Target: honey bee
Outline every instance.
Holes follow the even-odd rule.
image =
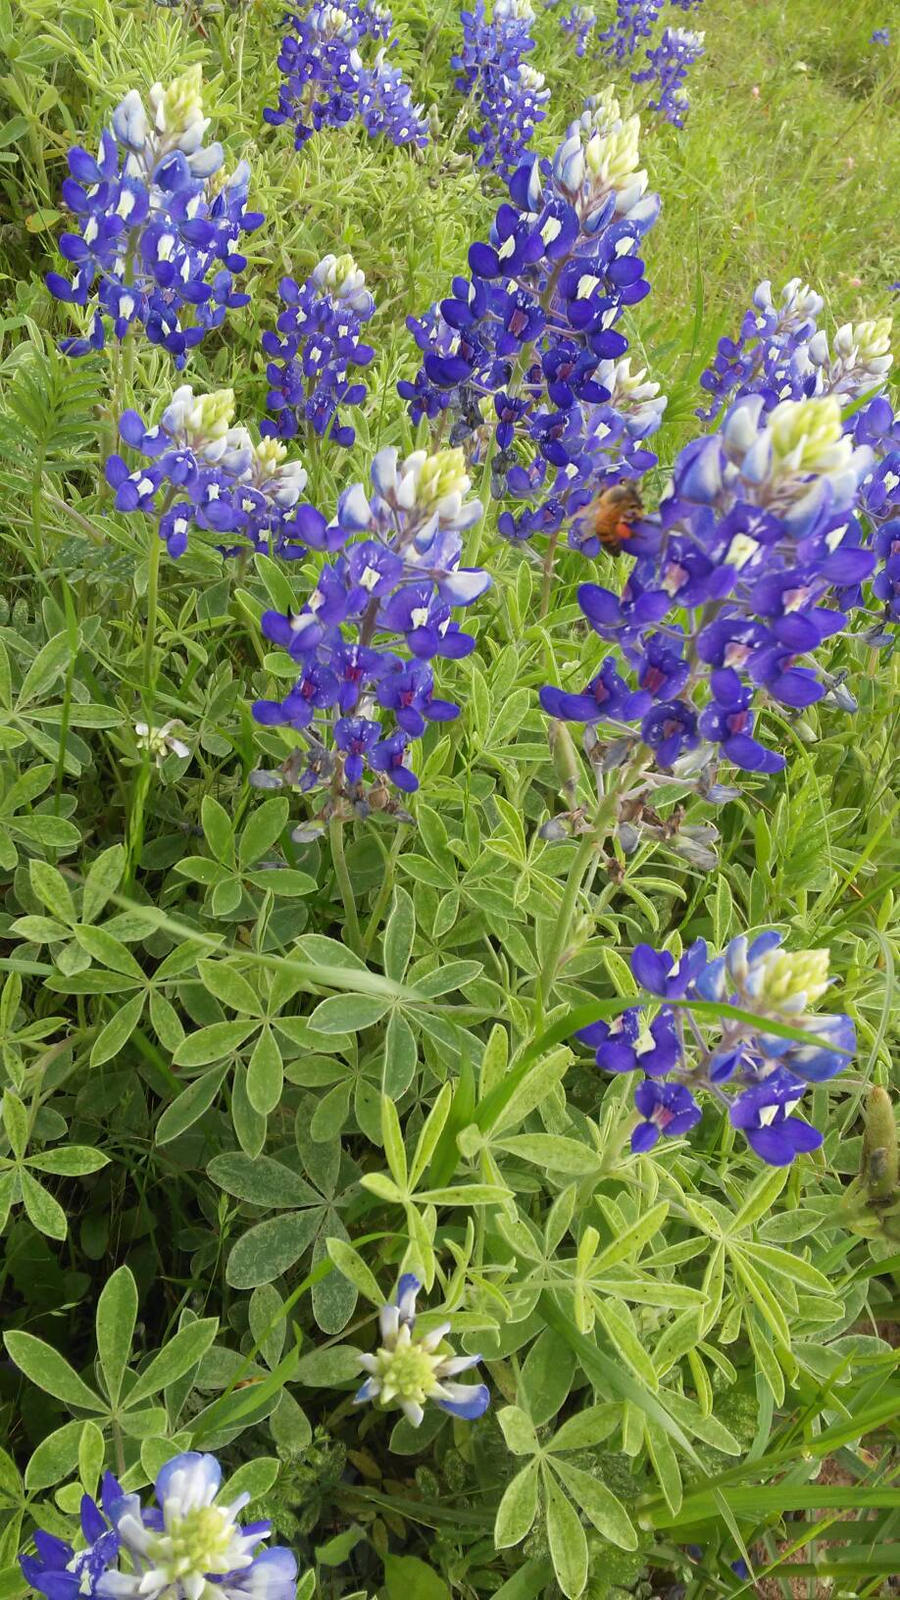
[[[622,554],[622,547],[632,536],[632,526],[643,514],[643,504],[637,489],[631,483],[620,483],[602,491],[581,511],[580,518],[587,537],[593,537],[614,556]]]

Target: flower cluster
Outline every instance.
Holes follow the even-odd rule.
[[[165,88],[158,82],[148,91],[149,113],[136,89],[129,92],[113,113],[111,126],[102,132],[97,158],[78,145],[68,152],[69,173],[62,190],[64,203],[77,219],[78,231],[61,235],[60,251],[75,270],[71,280],[56,272],[47,273],[46,284],[56,298],[91,312],[90,327],[85,336],[65,340],[61,348],[75,357],[103,347],[109,330],[121,341],[133,325],[143,325],[150,341],[170,351],[179,370],[208,330],[220,326],[228,309],[248,304],[249,296],[233,289],[234,278],[247,264],[238,247],[241,236],[261,226],[263,215],[247,209],[249,166],[242,161],[230,177],[222,176],[224,156],[221,145],[202,143],[210,120],[203,115],[200,66],[196,66]]]
[[[650,36],[663,4],[663,0],[616,0],[616,16],[609,29],[598,37],[606,43],[605,54],[621,61],[635,54],[639,40]]]
[[[157,424],[149,428],[136,411],[125,411],[118,428],[124,442],[147,458],[146,464],[131,473],[120,454],[108,457],[105,476],[115,491],[116,510],[157,515],[159,533],[172,557],[183,555],[192,525],[219,534],[238,534],[255,548],[274,551],[288,557],[306,554],[301,532],[292,516],[306,482],[306,471],[300,462],[287,459],[286,445],[267,436],[254,443],[246,427],[233,425],[234,395],[230,389],[196,397],[189,385],[177,389]]]
[[[749,395],[731,407],[719,432],[689,442],[675,462],[672,483],[656,514],[637,523],[629,547],[638,558],[620,594],[591,582],[578,590],[580,608],[599,637],[618,644],[637,682],[629,685],[612,655],[582,692],[573,694],[549,686],[541,691],[541,704],[552,717],[608,725],[617,741],[638,721],[640,739],[659,768],[702,770],[719,754],[746,771],[780,771],[785,759],[755,738],[755,699],[763,691],[777,704],[794,709],[821,699],[827,688],[811,663],[820,644],[848,621],[836,605],[837,593],[868,578],[875,561],[848,515],[873,458],[871,450],[843,432],[837,397],[783,402],[767,413],[759,396]],[[640,759],[634,735],[629,748]]]
[[[396,448],[388,447],[376,454],[371,466],[372,495],[357,483],[341,495],[335,520],[330,524],[311,506],[299,507],[294,517],[309,548],[341,553],[320,571],[316,587],[298,613],[264,612],[262,624],[265,637],[288,651],[300,674],[284,700],[257,700],[252,710],[258,722],[299,732],[307,747],[287,762],[282,776],[260,773],[256,781],[268,788],[288,779],[305,791],[321,785],[329,791],[323,817],[347,805],[362,816],[371,808],[392,809],[385,799],[384,780],[407,793],[419,787],[409,763],[410,744],[423,735],[429,722],[453,720],[459,706],[435,697],[432,661],[437,657],[456,659],[471,653],[475,641],[452,620],[452,608],[474,602],[491,584],[482,570],[461,568],[462,532],[481,517],[481,503],[467,498],[470,485],[461,451],[416,452],[400,463]],[[363,791],[366,768],[376,775],[374,790]]]
[[[676,127],[682,127],[689,108],[689,100],[683,89],[688,70],[703,54],[704,32],[680,28],[666,27],[663,32],[659,45],[645,52],[648,63],[647,68],[632,73],[633,81],[639,83],[657,83],[658,87],[648,102],[648,110],[655,111]]]
[[[494,0],[491,17],[488,21],[484,0],[477,0],[474,10],[461,12],[463,43],[461,52],[451,58],[451,66],[457,73],[456,88],[466,95],[475,95],[478,126],[469,131],[469,140],[479,148],[478,165],[492,167],[503,176],[509,178],[523,160],[533,129],[544,117],[550,90],[545,88],[544,77],[522,59],[535,47],[529,31],[535,15],[529,0]]]
[[[277,63],[282,74],[277,107],[264,109],[264,120],[272,125],[293,124],[295,148],[300,149],[314,133],[326,126],[341,127],[358,116],[371,136],[385,133],[395,145],[411,143],[424,147],[429,137],[421,107],[413,105],[411,91],[399,71],[387,62],[387,47],[382,43],[370,66],[365,64],[358,48],[367,40],[386,41],[394,25],[390,11],[373,0],[363,4],[350,0],[339,6],[327,0],[313,0],[303,8],[289,13],[286,19],[289,29],[282,41]]]
[[[440,1348],[451,1329],[451,1322],[444,1322],[423,1336],[415,1337],[416,1299],[422,1285],[413,1274],[403,1274],[399,1280],[396,1301],[383,1307],[379,1315],[381,1344],[376,1353],[360,1355],[360,1364],[369,1375],[355,1396],[357,1404],[373,1400],[383,1407],[396,1403],[413,1426],[418,1427],[423,1419],[425,1402],[432,1399],[440,1409],[466,1420],[481,1417],[489,1404],[489,1392],[485,1384],[467,1385],[452,1381],[456,1375],[477,1365],[481,1356],[456,1357],[450,1352],[442,1353]]]
[[[884,391],[891,366],[891,319],[885,318],[841,325],[830,339],[817,322],[824,305],[820,296],[796,279],[786,285],[776,306],[769,282],[759,284],[736,339],[720,339],[716,357],[699,382],[711,397],[710,407],[698,414],[705,420],[713,419],[729,396],[759,396],[767,412],[787,399],[834,397],[851,410],[843,425],[848,438],[872,452],[872,466],[858,487],[852,533],[871,548],[877,565],[872,584],[872,597],[883,604],[882,623],[900,622],[900,424]],[[840,596],[841,605],[863,605],[863,593],[856,586]],[[885,642],[881,623],[869,635],[873,643]]]
[[[596,14],[592,7],[575,3],[569,13],[560,18],[562,30],[572,34],[575,40],[575,54],[582,59],[586,52],[589,38],[596,26],[597,20]]]
[[[278,285],[284,308],[277,319],[276,330],[262,333],[262,348],[269,359],[267,409],[276,414],[276,422],[262,422],[261,434],[293,438],[305,421],[319,437],[327,435],[334,443],[349,447],[355,440],[355,429],[339,419],[338,407],[362,403],[366,393],[365,385],[348,378],[349,367],[363,368],[374,359],[374,349],[361,341],[361,327],[374,313],[374,299],[365,286],[364,275],[350,256],[326,255],[300,288],[294,278],[284,277]]]
[[[599,1022],[580,1030],[578,1037],[594,1051],[597,1065],[608,1072],[643,1072],[634,1100],[641,1118],[631,1138],[635,1153],[651,1150],[662,1136],[678,1136],[691,1130],[702,1114],[695,1095],[703,1090],[719,1103],[759,1157],[772,1165],[787,1165],[796,1154],[820,1147],[823,1135],[794,1113],[809,1084],[830,1080],[848,1064],[855,1047],[855,1030],[848,1016],[814,1014],[810,1009],[828,990],[828,950],[786,952],[779,933],[769,930],[751,941],[742,935],[732,940],[723,954],[709,960],[705,940],[696,940],[678,961],[670,953],[639,944],[632,953],[632,971],[639,984],[661,1003],[651,1015],[645,1002],[624,1011],[611,1023]],[[753,1020],[707,1015],[702,1002],[724,1003],[752,1014]],[[771,1023],[788,1027],[808,1040],[770,1031]]]
[[[155,1481],[156,1507],[144,1507],[136,1493],[126,1493],[110,1473],[104,1475],[101,1496],[103,1511],[86,1495],[82,1502],[81,1522],[87,1548],[76,1553],[67,1542],[39,1530],[35,1535],[36,1557],[21,1557],[22,1572],[31,1587],[51,1600],[77,1600],[82,1595],[104,1600],[199,1600],[211,1594],[228,1600],[294,1600],[298,1567],[292,1552],[284,1547],[259,1548],[271,1532],[271,1522],[254,1522],[242,1529],[235,1518],[251,1498],[246,1492],[228,1503],[219,1499],[223,1471],[214,1456],[187,1451],[164,1464]]]
[[[728,395],[761,394],[768,409],[784,399],[835,394],[845,403],[876,396],[884,389],[892,363],[890,317],[839,326],[831,340],[817,322],[825,304],[819,295],[795,277],[785,287],[776,306],[768,279],[758,285],[736,340],[721,338],[713,364],[701,375],[700,384],[713,398],[709,411],[699,413],[704,420],[712,420]]]
[[[886,47],[890,45],[890,31],[888,27],[874,29],[870,37],[870,42],[878,44]]]
[[[664,404],[654,386],[622,360],[628,341],[615,325],[625,310],[649,293],[639,252],[641,237],[658,215],[659,198],[647,192],[647,173],[639,169],[639,119],[624,119],[609,92],[591,101],[580,120],[572,124],[551,162],[529,158],[508,185],[510,198],[498,210],[488,243],[475,243],[468,252],[472,279],[454,278],[451,295],[420,320],[408,319],[424,360],[415,380],[398,384],[414,421],[448,410],[457,414],[450,440],[466,444],[471,460],[491,451],[495,494],[539,501],[536,509],[501,514],[500,527],[505,536],[522,540],[536,531],[554,532],[586,509],[604,483],[643,473],[656,460],[643,441],[658,427]],[[575,523],[569,539],[580,549],[592,535]]]

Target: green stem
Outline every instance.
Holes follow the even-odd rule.
[[[367,960],[384,913],[393,891],[396,858],[399,853],[402,837],[398,827],[385,863],[385,874],[371,913],[362,945],[362,955]]]
[[[148,724],[152,725],[153,693],[155,687],[154,666],[154,654],[158,604],[159,572],[162,548],[162,541],[154,530],[148,562],[147,615],[143,652],[143,663],[142,678],[145,714]]]
[[[362,939],[353,889],[345,857],[343,834],[344,823],[338,818],[334,817],[329,822],[329,836],[336,879],[339,887],[346,917],[346,931],[349,947],[358,954],[362,954]]]
[[[558,528],[549,539],[543,562],[543,582],[539,613],[539,618],[543,619],[548,615],[553,575],[555,555],[560,532]]]
[[[552,992],[562,957],[569,940],[577,901],[599,840],[592,834],[582,840],[575,852],[563,890],[563,895],[551,941],[542,966],[539,982],[542,1003],[546,1004]]]
[[[42,532],[42,484],[44,457],[43,450],[39,455],[34,470],[32,481],[31,506],[32,540],[35,559],[40,569],[45,569],[45,559]]]

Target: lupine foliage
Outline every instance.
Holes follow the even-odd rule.
[[[892,364],[889,182],[900,151],[883,9],[794,4],[440,8],[378,6],[69,8],[2,1],[0,461],[6,566],[0,588],[0,1203],[5,1351],[0,1373],[0,1588],[3,1594],[223,1600],[527,1600],[715,1597],[771,1588],[885,1595],[896,1572],[896,1265],[900,1224],[896,1110],[896,626],[900,609],[900,447]],[[666,35],[707,30],[684,129],[664,121],[679,96]]]

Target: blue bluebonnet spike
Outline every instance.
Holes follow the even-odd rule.
[[[634,54],[640,40],[650,36],[664,0],[616,0],[616,15],[609,29],[598,37],[605,43],[605,54],[621,61]]]
[[[503,537],[522,542],[537,534],[555,537],[564,529],[570,547],[592,558],[603,548],[596,519],[596,498],[608,487],[619,489],[656,463],[647,441],[660,425],[665,402],[645,372],[633,369],[619,323],[625,311],[648,294],[640,241],[659,213],[659,198],[649,193],[647,173],[640,168],[638,118],[624,118],[613,94],[591,98],[549,162],[528,155],[509,179],[509,199],[499,205],[489,239],[474,242],[469,251],[470,277],[454,277],[450,294],[423,317],[407,320],[423,358],[419,373],[397,385],[414,421],[452,412],[451,442],[465,445],[472,461],[483,459],[493,439],[492,492],[524,503],[521,510],[503,509],[498,524]]]
[[[278,64],[282,75],[277,106],[263,110],[264,120],[272,125],[293,124],[295,148],[300,149],[321,127],[341,127],[359,117],[370,136],[385,133],[395,145],[427,143],[428,127],[420,106],[413,106],[411,91],[399,71],[388,62],[386,45],[394,23],[388,8],[373,3],[361,4],[348,0],[339,5],[326,0],[316,0],[303,11],[288,13]],[[366,64],[361,53],[370,41],[382,43],[370,66]]]
[[[640,83],[658,84],[648,103],[648,110],[657,112],[676,127],[682,127],[689,108],[688,96],[682,91],[688,70],[703,54],[704,32],[681,28],[666,27],[656,48],[645,51],[648,66],[644,69],[632,72],[632,81]]]
[[[119,429],[123,442],[146,458],[146,464],[130,472],[123,457],[115,453],[106,460],[106,479],[114,489],[116,510],[156,514],[159,534],[174,559],[184,553],[192,526],[241,539],[245,544],[223,546],[224,553],[250,546],[290,558],[306,554],[306,524],[291,519],[308,477],[301,461],[289,458],[286,445],[265,435],[255,444],[246,428],[233,425],[234,395],[230,389],[197,396],[188,384],[175,390],[158,423],[148,427],[138,413],[128,410],[120,418]]]
[[[350,256],[326,255],[300,287],[293,278],[282,278],[279,288],[284,310],[280,313],[275,330],[263,331],[261,343],[268,358],[267,375],[270,386],[266,404],[276,420],[262,422],[261,433],[292,439],[304,423],[318,435],[346,448],[354,442],[355,430],[341,417],[340,408],[360,404],[366,396],[366,386],[350,377],[350,368],[365,368],[374,358],[374,349],[362,341],[362,325],[374,315],[374,299],[366,289],[364,275]]]
[[[69,175],[62,188],[63,201],[76,219],[78,232],[65,232],[59,241],[62,254],[75,270],[71,280],[56,271],[46,275],[47,286],[57,299],[84,309],[91,321],[85,335],[64,340],[63,351],[77,357],[103,347],[109,332],[121,341],[134,326],[142,325],[149,340],[170,352],[179,370],[207,332],[222,325],[228,310],[248,304],[249,296],[234,289],[235,276],[247,265],[239,246],[242,236],[258,228],[265,218],[248,208],[249,167],[245,161],[224,181],[219,177],[224,158],[221,145],[202,145],[209,119],[203,116],[201,70],[198,64],[165,88],[157,82],[148,92],[149,116],[136,89],[129,92],[113,114],[111,127],[103,132],[97,159],[77,145],[69,153]]]
[[[424,734],[429,723],[456,719],[459,706],[436,695],[433,659],[460,659],[474,647],[474,640],[451,619],[451,607],[473,604],[491,584],[487,572],[460,567],[464,532],[481,516],[481,503],[469,497],[470,482],[461,451],[415,452],[401,462],[396,447],[386,447],[375,456],[371,469],[372,493],[357,483],[340,495],[332,538],[313,507],[298,507],[291,522],[310,543],[320,522],[323,531],[318,547],[333,549],[342,542],[345,551],[320,571],[316,586],[301,610],[287,615],[269,610],[262,617],[263,634],[289,652],[301,675],[281,701],[262,698],[252,708],[257,722],[304,732],[311,754],[298,765],[296,780],[304,790],[327,783],[333,796],[368,806],[364,784],[366,770],[403,792],[413,792],[419,783],[410,765],[410,745]],[[330,753],[323,767],[322,750]]]
[[[457,1357],[439,1350],[452,1326],[449,1320],[419,1339],[415,1337],[416,1299],[422,1285],[413,1274],[405,1274],[400,1278],[395,1302],[385,1305],[379,1315],[381,1344],[376,1354],[360,1356],[360,1364],[370,1374],[355,1396],[357,1404],[372,1400],[383,1406],[398,1404],[414,1428],[423,1420],[425,1402],[431,1400],[442,1409],[468,1421],[481,1416],[491,1400],[486,1384],[466,1385],[453,1381],[456,1375],[477,1365],[481,1356]]]
[[[821,1145],[822,1135],[794,1114],[808,1084],[828,1081],[851,1061],[856,1043],[854,1024],[846,1014],[819,1014],[812,1009],[830,990],[827,950],[785,952],[779,932],[768,929],[753,938],[737,935],[720,955],[708,956],[705,941],[696,940],[679,960],[642,943],[631,954],[634,977],[654,998],[676,1002],[649,1012],[643,1004],[629,1006],[612,1022],[600,1021],[578,1031],[577,1037],[595,1052],[596,1066],[608,1072],[642,1071],[645,1076],[634,1097],[642,1119],[632,1139],[636,1151],[650,1150],[662,1134],[673,1136],[687,1132],[702,1115],[695,1096],[704,1091],[718,1106],[726,1105],[732,1124],[743,1132],[755,1154],[776,1165]],[[693,1002],[725,1003],[753,1016],[745,1021],[726,1016],[709,1019]],[[810,1039],[786,1037],[771,1031],[772,1022],[788,1022]]]
[[[671,487],[655,515],[636,524],[635,563],[619,594],[598,584],[582,584],[577,595],[584,615],[598,636],[620,646],[639,688],[616,673],[614,699],[595,678],[585,689],[545,687],[540,700],[551,716],[609,726],[609,737],[622,735],[620,724],[629,722],[659,769],[687,777],[722,757],[746,772],[768,774],[782,769],[785,758],[759,738],[758,713],[764,695],[793,710],[821,700],[829,687],[810,659],[823,641],[847,626],[847,608],[862,601],[860,585],[876,571],[876,559],[888,542],[866,549],[852,506],[871,491],[874,450],[845,427],[837,394],[783,400],[767,410],[763,394],[747,393],[729,408],[717,433],[689,442],[675,462]],[[877,593],[892,602],[896,559],[892,549],[875,581]],[[809,297],[797,287],[789,298],[799,318],[809,311]],[[872,333],[867,349],[881,348]]]

